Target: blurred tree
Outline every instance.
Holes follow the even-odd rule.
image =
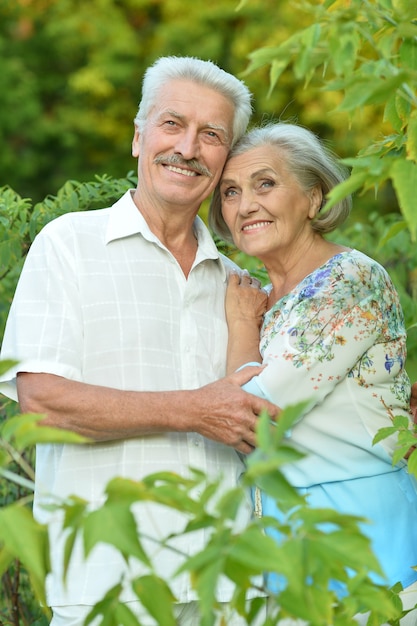
[[[302,5],[291,2],[278,3],[274,0],[251,0],[238,9],[237,0],[214,0],[209,5],[203,0],[195,0],[184,9],[183,0],[55,0],[0,0],[0,51],[2,62],[0,77],[0,185],[9,185],[23,196],[38,201],[49,193],[54,193],[70,177],[84,182],[101,173],[121,177],[134,167],[130,154],[132,122],[140,96],[140,84],[145,68],[160,55],[191,55],[213,60],[227,70],[240,76],[246,68],[248,56],[255,49],[284,43],[294,32],[310,23],[311,15]],[[337,94],[320,90],[316,80],[307,91],[291,71],[281,77],[278,89],[268,96],[269,72],[265,66],[244,78],[255,96],[254,122],[273,117],[297,120],[331,141],[340,156],[352,156],[365,144],[378,122],[371,110],[360,112],[349,128],[346,114],[334,111],[341,98]]]

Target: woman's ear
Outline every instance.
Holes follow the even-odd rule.
[[[139,156],[139,139],[140,135],[138,127],[135,124],[135,130],[132,142],[132,156],[136,158],[140,157]]]
[[[321,187],[317,185],[312,189],[311,189],[309,193],[310,201],[309,218],[314,219],[320,210],[322,206],[323,198],[323,193]]]

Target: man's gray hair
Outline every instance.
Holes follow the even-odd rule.
[[[218,67],[215,63],[192,57],[167,56],[158,58],[154,64],[147,69],[144,75],[142,86],[142,96],[138,111],[134,121],[140,132],[141,131],[152,108],[155,104],[161,91],[169,80],[189,80],[213,89],[221,94],[234,105],[234,116],[232,146],[244,134],[248,125],[252,111],[252,94],[244,83],[231,74]]]

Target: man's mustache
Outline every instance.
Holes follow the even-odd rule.
[[[157,164],[171,165],[179,167],[183,166],[183,167],[195,170],[200,174],[207,177],[212,178],[212,173],[203,165],[198,161],[194,159],[187,160],[176,154],[166,156],[162,155],[157,156],[154,160],[154,163]]]

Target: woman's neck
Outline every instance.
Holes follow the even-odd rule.
[[[294,251],[285,257],[284,255],[270,261],[266,261],[265,265],[272,287],[268,301],[268,308],[290,292],[307,276],[327,262],[331,258],[337,254],[350,249],[341,245],[325,240],[319,234],[310,245],[297,253]]]

